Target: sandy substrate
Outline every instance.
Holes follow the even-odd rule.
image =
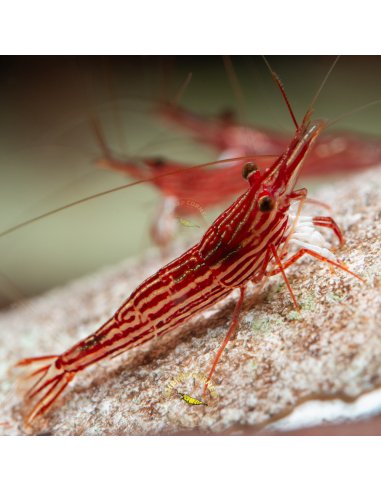
[[[298,405],[310,399],[339,399],[350,401],[381,386],[381,264],[380,255],[381,171],[374,170],[319,189],[313,196],[332,205],[333,215],[344,231],[347,243],[337,254],[352,270],[367,280],[365,285],[341,271],[331,274],[328,266],[307,258],[288,270],[289,279],[302,308],[302,313],[296,312],[281,278],[272,278],[258,298],[249,295],[236,337],[229,345],[215,373],[212,390],[202,398],[202,381],[226,332],[237,295],[233,295],[185,326],[160,340],[111,360],[100,363],[78,375],[47,415],[35,422],[33,429],[24,427],[22,417],[26,408],[10,366],[20,358],[37,355],[60,353],[93,331],[110,316],[139,282],[157,269],[160,263],[156,255],[150,252],[137,264],[131,261],[88,277],[0,313],[0,424],[0,432],[6,434],[101,435],[246,432],[260,430],[288,414]],[[208,404],[190,406],[179,393],[184,393]]]

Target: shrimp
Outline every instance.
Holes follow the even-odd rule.
[[[352,271],[336,257],[317,228],[324,227],[331,229],[342,245],[344,237],[332,217],[305,217],[300,214],[307,195],[307,190],[295,186],[308,153],[325,126],[323,121],[311,121],[312,103],[285,151],[266,170],[261,171],[251,160],[245,163],[242,172],[248,188],[224,211],[218,216],[199,241],[177,258],[160,269],[140,285],[99,329],[60,354],[22,359],[17,365],[25,367],[42,364],[29,375],[37,379],[27,393],[27,398],[33,405],[26,418],[27,424],[32,424],[35,419],[45,414],[77,374],[102,359],[116,356],[181,327],[188,320],[229,295],[235,290],[239,290],[240,295],[226,336],[212,363],[204,389],[204,394],[226,345],[236,330],[248,283],[260,284],[262,280],[281,273],[296,307],[298,305],[285,271],[300,258],[307,255],[344,271],[362,281],[361,277]],[[296,213],[292,213],[291,207],[295,202],[298,206]]]
[[[186,173],[181,172],[186,167],[184,164],[160,157],[144,157],[124,160],[116,158],[108,147],[99,122],[94,120],[95,134],[104,156],[96,162],[99,167],[121,173],[140,180],[149,179],[153,186],[161,192],[162,200],[150,229],[151,237],[154,243],[159,246],[165,256],[169,245],[176,231],[176,217],[183,217],[203,214],[204,210],[210,207],[217,206],[242,192],[245,189],[240,171],[248,158],[238,158],[218,163],[212,168],[204,168],[188,166]],[[263,156],[255,158],[257,164],[264,169],[275,160],[275,156]]]
[[[157,115],[169,123],[173,124],[189,133],[198,141],[208,145],[218,151],[221,159],[232,157],[259,154],[279,154],[287,145],[289,139],[286,135],[263,128],[240,124],[232,111],[225,111],[213,118],[208,118],[192,112],[178,105],[168,104],[161,104],[156,111]],[[322,177],[345,172],[353,172],[360,171],[379,164],[381,160],[381,145],[379,139],[355,132],[334,132],[322,136],[309,154],[302,173],[302,177]]]

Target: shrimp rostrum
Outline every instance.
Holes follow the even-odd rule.
[[[283,276],[295,306],[297,302],[286,276],[287,269],[306,254],[362,279],[336,258],[325,238],[319,232],[320,226],[331,229],[342,245],[343,238],[339,228],[331,217],[307,217],[300,215],[307,196],[307,189],[297,189],[296,183],[309,150],[324,128],[325,122],[311,120],[312,109],[309,109],[286,149],[265,171],[260,171],[253,161],[246,162],[243,168],[243,175],[247,182],[247,188],[209,227],[199,242],[143,282],[117,310],[113,316],[96,331],[59,355],[23,359],[19,366],[37,365],[31,375],[35,380],[27,395],[31,408],[26,419],[27,424],[44,414],[63,391],[76,374],[102,359],[120,354],[180,327],[188,320],[227,296],[235,289],[239,290],[240,296],[227,334],[211,365],[206,384],[207,386],[225,347],[236,328],[248,282],[257,284],[266,278],[279,274]],[[295,204],[296,212],[292,213],[291,206]]]

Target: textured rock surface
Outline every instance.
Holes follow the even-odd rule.
[[[332,204],[334,216],[343,229],[348,243],[337,255],[353,270],[366,278],[366,285],[340,271],[331,274],[327,265],[307,259],[289,269],[288,277],[303,308],[301,314],[295,311],[281,278],[272,279],[255,302],[249,298],[242,316],[239,331],[221,360],[214,378],[215,390],[203,399],[209,405],[189,406],[175,390],[202,399],[202,380],[226,332],[236,297],[232,296],[182,328],[158,341],[109,361],[105,361],[78,375],[48,414],[31,429],[22,428],[23,395],[16,390],[14,376],[8,372],[10,365],[23,357],[60,352],[93,331],[108,318],[137,284],[158,268],[158,257],[148,255],[138,264],[127,262],[111,270],[98,273],[0,314],[0,364],[1,432],[7,434],[38,433],[65,434],[161,434],[184,432],[225,432],[232,428],[249,425],[259,429],[288,413],[300,402],[315,398],[342,398],[348,401],[381,385],[381,263],[380,256],[381,171],[371,171],[317,190],[313,196]]]

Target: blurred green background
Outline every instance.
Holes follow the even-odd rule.
[[[237,99],[229,82],[222,57],[184,57],[4,57],[0,59],[0,93],[1,101],[0,162],[1,170],[0,193],[0,230],[56,207],[90,194],[128,182],[127,178],[95,167],[94,163],[100,152],[89,124],[90,117],[96,115],[101,121],[111,148],[117,153],[133,155],[161,155],[192,163],[206,162],[217,157],[210,149],[197,144],[180,132],[175,133],[151,114],[154,104],[161,99],[172,99],[190,71],[194,75],[181,100],[183,105],[193,111],[211,115],[227,108],[237,108]],[[158,201],[158,193],[148,185],[138,186],[88,203],[48,218],[0,239],[0,305],[4,306],[16,298],[34,295],[104,266],[114,264],[129,256],[141,254],[150,244],[148,229]],[[342,57],[328,81],[316,105],[316,116],[331,119],[368,102],[381,98],[381,57]],[[292,133],[293,125],[278,91],[261,57],[232,57],[233,63],[244,95],[245,109],[241,117],[243,122]],[[269,57],[270,62],[281,77],[296,113],[300,119],[335,57]],[[350,129],[377,136],[381,134],[381,106],[376,106],[343,119],[334,129]]]

